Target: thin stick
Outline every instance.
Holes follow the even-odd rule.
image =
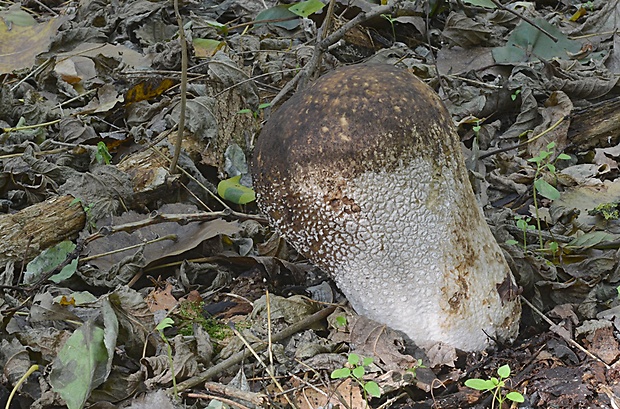
[[[554,36],[540,26],[528,17],[506,7],[497,0],[491,0],[497,7],[512,14],[525,21],[537,29],[548,37],[557,44],[558,38]]]
[[[188,58],[187,43],[182,20],[179,10],[178,0],[174,0],[174,9],[179,31],[179,40],[181,47],[181,53],[182,57],[181,62],[181,76],[180,95],[181,99],[180,104],[180,110],[177,134],[174,153],[170,166],[169,171],[171,174],[175,174],[182,144],[183,136],[185,129],[186,100],[187,96],[187,84],[188,78],[187,74],[188,66]]]
[[[549,324],[552,331],[562,337],[566,341],[570,344],[584,353],[591,358],[602,363],[608,370],[612,368],[600,358],[595,355],[589,351],[567,335],[562,329],[545,315],[523,296],[521,296],[521,300],[526,304]]]
[[[361,13],[337,30],[315,45],[315,51],[311,59],[306,65],[292,80],[287,83],[271,102],[273,105],[277,105],[300,81],[303,83],[305,79],[310,77],[312,73],[316,71],[322,54],[332,45],[344,37],[344,34],[357,25],[382,14],[392,13],[393,8],[390,4],[385,6],[378,6],[365,13]]]

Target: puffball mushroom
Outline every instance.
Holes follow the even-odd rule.
[[[296,93],[271,116],[258,138],[253,160],[252,172],[259,205],[272,224],[303,255],[330,274],[357,312],[403,332],[420,346],[428,346],[440,341],[466,351],[483,350],[496,340],[510,340],[516,335],[521,311],[513,278],[500,248],[491,233],[471,188],[458,137],[449,114],[433,90],[407,71],[387,65],[359,65],[336,70],[322,77],[308,88]]]

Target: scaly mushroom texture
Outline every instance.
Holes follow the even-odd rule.
[[[494,340],[509,340],[517,334],[521,307],[513,291],[514,279],[474,197],[468,178],[458,137],[448,112],[432,89],[406,71],[387,65],[360,65],[336,70],[316,81],[312,86],[295,94],[273,114],[259,136],[253,160],[253,177],[259,205],[271,222],[299,252],[331,275],[357,312],[405,333],[423,347],[439,341],[467,351],[486,349]]]

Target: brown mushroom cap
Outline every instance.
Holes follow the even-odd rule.
[[[420,344],[442,341],[465,350],[483,350],[491,342],[486,334],[502,339],[512,338],[518,329],[520,307],[517,301],[499,294],[498,285],[514,282],[500,249],[492,236],[471,190],[458,138],[448,113],[436,94],[412,74],[388,65],[360,65],[336,70],[322,77],[307,89],[297,93],[273,114],[263,129],[256,145],[252,169],[259,205],[275,227],[307,258],[330,273],[357,311],[403,332]]]

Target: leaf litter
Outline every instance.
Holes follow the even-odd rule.
[[[522,319],[520,339],[484,354],[466,354],[440,343],[425,351],[408,344],[398,334],[343,307],[326,309],[306,296],[330,303],[343,301],[333,284],[270,230],[252,202],[247,163],[256,136],[278,93],[303,68],[312,68],[317,31],[329,10],[315,1],[287,4],[235,1],[181,4],[186,32],[197,52],[190,58],[188,118],[178,176],[167,173],[173,142],[171,132],[177,124],[181,57],[171,3],[134,2],[82,2],[78,5],[27,1],[0,9],[0,151],[1,289],[0,365],[4,368],[0,389],[1,405],[29,368],[38,365],[13,398],[14,407],[222,407],[226,405],[320,407],[491,407],[489,396],[463,387],[465,379],[489,379],[502,365],[511,365],[510,389],[524,393],[527,407],[619,407],[620,289],[616,184],[620,141],[618,110],[618,1],[559,2],[553,7],[520,1],[500,7],[493,1],[444,2],[443,7],[427,10],[418,2],[406,2],[402,12],[363,22],[330,44],[320,67],[326,70],[340,64],[366,61],[400,64],[411,69],[437,90],[456,120],[473,173],[476,192],[527,300],[532,303]],[[374,359],[363,378],[378,383],[383,396],[366,401],[360,384],[352,379],[329,380],[330,372],[347,365],[345,350]],[[336,1],[332,30],[385,6]],[[554,143],[553,155],[571,155],[538,173],[530,160]],[[555,194],[534,204],[532,186],[538,181]],[[171,317],[172,324],[159,332],[156,326]],[[176,384],[183,403],[171,398]],[[255,360],[245,345],[252,345],[261,361]],[[274,339],[267,355],[263,353],[271,333]]]

